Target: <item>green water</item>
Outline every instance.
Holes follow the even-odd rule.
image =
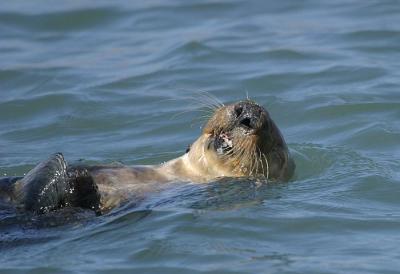
[[[198,91],[205,90],[227,103],[249,97],[266,107],[286,138],[298,166],[292,182],[258,186],[250,181],[228,181],[202,186],[178,186],[153,196],[139,206],[120,209],[106,216],[94,218],[85,212],[46,217],[42,220],[27,220],[6,210],[0,210],[0,273],[398,273],[400,266],[400,19],[399,1],[141,1],[2,1],[0,7],[0,175],[22,175],[53,152],[62,151],[70,162],[82,160],[91,163],[156,164],[180,155],[199,134],[203,121]]]

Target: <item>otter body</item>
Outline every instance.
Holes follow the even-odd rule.
[[[44,213],[64,206],[74,206],[92,209],[101,214],[130,200],[135,199],[139,200],[165,183],[170,182],[208,182],[223,177],[260,177],[269,181],[278,180],[287,180],[292,176],[295,166],[289,154],[287,146],[281,133],[265,109],[254,102],[247,100],[233,104],[219,106],[206,124],[200,136],[190,147],[184,155],[160,165],[146,166],[113,166],[109,165],[79,166],[68,166],[61,153],[54,154],[48,160],[41,163],[23,177],[0,178],[0,199],[15,205],[23,210],[39,213]]]

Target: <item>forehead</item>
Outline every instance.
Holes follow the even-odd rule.
[[[226,114],[230,116],[231,113],[232,115],[232,111],[237,110],[235,109],[240,108],[242,110],[257,110],[264,113],[268,116],[269,116],[268,111],[261,105],[260,105],[254,101],[250,100],[244,100],[236,102],[227,104],[214,110],[213,116],[226,115]]]
[[[238,109],[238,108],[242,110],[252,110],[252,111],[256,110],[260,112],[268,113],[266,109],[261,105],[251,100],[242,100],[244,101],[239,101],[228,105],[226,106],[230,109]]]

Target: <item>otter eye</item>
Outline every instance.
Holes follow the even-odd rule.
[[[238,117],[241,115],[241,114],[243,110],[243,107],[238,105],[237,104],[234,108],[234,110],[237,118]]]

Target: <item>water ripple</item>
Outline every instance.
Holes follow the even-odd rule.
[[[46,13],[34,14],[28,14],[13,12],[0,12],[0,23],[5,26],[11,29],[17,29],[20,31],[62,32],[83,31],[98,28],[96,27],[101,27],[117,19],[124,16],[124,13],[116,9],[108,7],[107,8],[80,9],[73,11],[67,11]]]
[[[250,180],[223,180],[206,185],[174,184],[140,202],[123,207],[106,216],[95,217],[89,212],[66,212],[42,218],[16,215],[12,208],[0,205],[0,263],[4,272],[117,273],[264,273],[267,268],[269,273],[396,273],[399,268],[399,208],[400,152],[399,145],[399,48],[398,1],[338,1],[334,2],[302,1],[156,1],[67,1],[54,3],[48,0],[31,2],[15,0],[2,3],[0,14],[0,57],[1,61],[0,78],[0,175],[22,175],[50,153],[62,150],[69,162],[99,163],[156,164],[178,156],[201,133],[202,107],[187,97],[195,97],[199,90],[206,90],[226,102],[240,100],[247,96],[265,106],[284,134],[297,164],[295,177],[288,183],[264,184]]]

